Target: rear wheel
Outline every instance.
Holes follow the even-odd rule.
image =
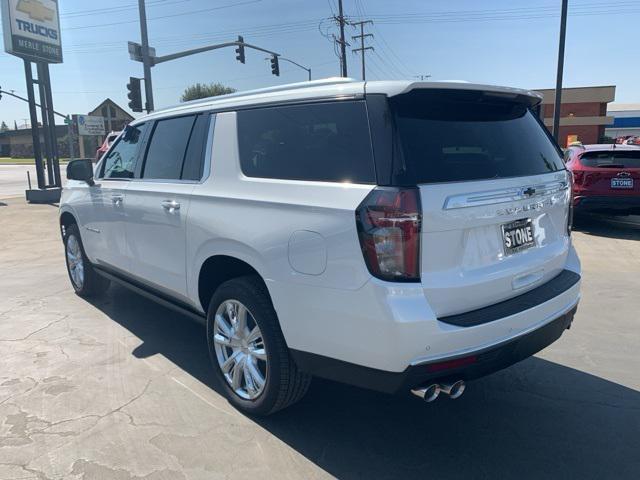
[[[312,377],[299,371],[290,355],[280,328],[277,317],[264,283],[256,276],[247,276],[231,280],[221,285],[211,299],[207,317],[207,336],[210,355],[215,373],[223,387],[228,400],[237,408],[249,414],[258,415],[269,415],[296,402],[305,395]]]
[[[110,282],[96,272],[86,256],[84,250],[77,225],[73,224],[65,227],[64,243],[65,247],[65,256],[67,269],[71,283],[75,291],[79,296],[86,297],[94,296],[103,293],[108,287]]]

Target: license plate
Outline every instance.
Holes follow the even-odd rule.
[[[532,221],[531,219],[522,219],[502,225],[502,231],[505,254],[509,255],[529,248],[535,245],[534,233]]]
[[[634,179],[632,178],[612,178],[611,181],[611,188],[620,189],[632,189],[634,185]]]

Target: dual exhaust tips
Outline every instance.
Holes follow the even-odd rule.
[[[428,403],[436,400],[441,393],[448,395],[452,399],[458,398],[464,393],[466,386],[465,382],[462,379],[453,383],[432,384],[421,388],[411,390],[411,393],[421,398]]]

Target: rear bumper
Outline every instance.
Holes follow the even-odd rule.
[[[444,381],[470,380],[485,376],[510,366],[531,356],[559,339],[563,332],[570,327],[577,309],[577,305],[567,312],[559,316],[536,330],[494,346],[426,363],[409,366],[404,372],[390,372],[362,366],[305,352],[292,350],[292,355],[301,370],[317,376],[361,387],[388,393],[398,393],[414,388]]]
[[[574,208],[576,212],[603,211],[621,211],[640,210],[640,196],[601,196],[596,195],[592,196],[576,196],[574,199]]]

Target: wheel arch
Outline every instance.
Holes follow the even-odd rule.
[[[266,283],[263,276],[257,269],[245,260],[232,255],[220,254],[212,255],[205,259],[200,268],[197,279],[197,290],[198,300],[203,311],[207,312],[209,301],[219,286],[225,282],[232,279],[248,275],[254,275],[258,277],[268,291]]]
[[[66,210],[61,212],[59,219],[60,226],[63,237],[64,236],[66,228],[73,224],[78,225],[77,217],[71,212]]]

